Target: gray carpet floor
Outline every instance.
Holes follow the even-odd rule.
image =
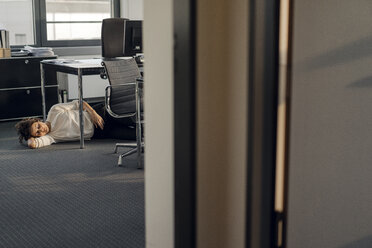
[[[128,248],[145,247],[144,208],[144,171],[136,168],[135,155],[124,159],[124,167],[116,167],[117,155],[113,151],[116,140],[93,140],[85,142],[86,149],[79,149],[79,142],[73,142],[54,144],[48,147],[33,150],[19,143],[14,128],[15,122],[0,122],[0,247],[12,248],[33,247],[80,247],[123,247]]]

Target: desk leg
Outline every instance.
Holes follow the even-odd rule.
[[[79,114],[80,132],[80,149],[84,149],[84,125],[83,106],[83,94],[82,75],[82,69],[79,68],[78,71],[78,88],[79,106]]]
[[[41,90],[42,102],[42,106],[43,120],[45,123],[46,119],[46,110],[45,93],[45,76],[44,67],[42,63],[40,63],[40,67],[41,81]]]

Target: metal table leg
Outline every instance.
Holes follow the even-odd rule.
[[[45,76],[44,67],[42,63],[40,63],[40,67],[41,81],[41,90],[42,102],[42,106],[43,120],[45,123],[46,119],[46,110],[45,93]]]
[[[84,127],[83,108],[83,94],[82,75],[82,70],[80,67],[78,70],[78,88],[79,106],[79,114],[80,132],[80,149],[84,149]]]

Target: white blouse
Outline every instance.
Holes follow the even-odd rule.
[[[46,135],[41,137],[35,138],[36,148],[50,145],[54,143],[60,142],[80,140],[79,111],[79,103],[77,99],[73,101],[68,103],[62,103],[54,105],[50,110],[47,117],[47,122],[51,122],[51,131]],[[93,136],[94,132],[94,126],[91,120],[88,112],[83,111],[84,121],[84,139],[89,139]]]

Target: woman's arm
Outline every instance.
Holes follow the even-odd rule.
[[[55,141],[51,136],[47,135],[41,137],[35,138],[32,137],[27,140],[28,147],[32,149],[40,148],[42,147],[52,145],[50,144],[55,143]]]
[[[83,102],[83,110],[87,111],[89,114],[91,120],[95,127],[97,128],[98,126],[103,130],[104,125],[104,121],[101,116],[97,114],[95,110],[87,103],[84,100]]]

